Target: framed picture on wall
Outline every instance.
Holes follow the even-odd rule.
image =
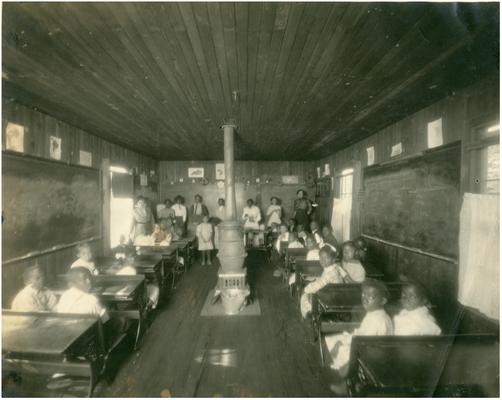
[[[216,180],[224,180],[225,178],[225,167],[224,163],[216,163],[215,166],[215,176]]]
[[[191,178],[203,178],[204,176],[204,168],[200,167],[195,167],[197,168],[188,168],[188,177]]]

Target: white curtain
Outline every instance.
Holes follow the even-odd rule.
[[[490,195],[465,193],[460,216],[459,259],[459,301],[463,304],[477,309],[489,317],[499,320],[499,195]]]
[[[338,241],[342,242],[350,239],[350,224],[351,216],[352,200],[352,196],[347,196],[341,199],[337,198],[333,199],[333,206],[332,219],[331,224],[333,228],[334,234]]]

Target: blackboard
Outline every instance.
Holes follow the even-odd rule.
[[[32,255],[36,255],[87,240],[100,237],[101,233],[101,201],[99,173],[97,169],[69,165],[62,163],[25,156],[2,153],[2,186],[3,204],[2,243],[3,263]]]
[[[456,143],[426,152],[420,156],[380,165],[365,168],[363,180],[364,191],[362,209],[362,225],[364,234],[405,246],[442,256],[456,258],[458,253],[459,215],[461,202],[460,189],[460,145]]]

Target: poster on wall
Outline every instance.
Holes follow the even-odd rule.
[[[428,148],[440,147],[443,143],[442,117],[438,119],[428,123],[427,130]]]
[[[321,168],[319,167],[317,167],[317,178],[320,178],[321,176]]]
[[[224,180],[225,178],[225,167],[224,163],[216,163],[215,166],[215,174],[216,180]]]
[[[85,151],[80,150],[80,165],[91,167],[92,167],[92,153]]]
[[[282,183],[285,184],[298,184],[299,182],[299,177],[297,176],[282,176]]]
[[[142,173],[141,175],[140,173],[140,186],[147,186],[148,184],[148,179],[146,174]]]
[[[191,178],[203,178],[204,176],[204,168],[200,167],[196,167],[198,168],[188,168],[188,177]]]
[[[50,136],[50,158],[53,159],[57,160],[61,160],[61,138],[53,136]]]
[[[391,157],[393,157],[402,154],[402,143],[400,142],[392,146],[391,153]]]
[[[24,126],[8,122],[6,128],[6,149],[18,152],[24,152],[24,134],[25,130]]]
[[[372,146],[366,149],[367,155],[367,166],[370,166],[374,164],[375,160],[375,154],[374,147]]]
[[[325,163],[324,168],[324,174],[325,176],[329,176],[330,174],[330,165],[329,163]]]

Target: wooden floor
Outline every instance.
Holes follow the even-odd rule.
[[[261,316],[201,317],[200,313],[208,292],[214,287],[217,279],[217,265],[205,268],[196,263],[180,281],[167,302],[157,314],[144,338],[140,349],[121,361],[121,366],[112,383],[101,382],[96,389],[94,396],[119,397],[161,397],[165,396],[188,397],[249,397],[286,397],[311,396],[320,397],[333,396],[329,389],[330,372],[320,368],[318,350],[312,339],[310,325],[302,321],[295,303],[291,298],[283,281],[272,276],[273,269],[260,253],[254,253],[247,257],[249,280],[256,291],[261,307]]]

